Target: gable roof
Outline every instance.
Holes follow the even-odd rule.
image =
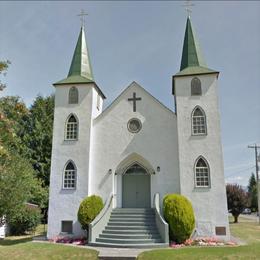
[[[128,89],[134,86],[138,87],[139,88],[145,92],[148,95],[157,103],[164,109],[165,109],[169,112],[175,115],[176,115],[174,111],[173,111],[169,108],[166,106],[152,95],[139,84],[136,82],[134,81],[120,93],[106,108],[106,109],[102,111],[102,113],[95,119],[97,119],[103,116],[113,107],[114,103],[116,103],[120,98],[121,97],[128,91]]]

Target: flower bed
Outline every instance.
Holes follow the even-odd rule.
[[[199,237],[201,238],[191,239],[187,239],[184,243],[180,244],[178,244],[175,242],[171,242],[170,245],[171,248],[180,248],[190,246],[234,246],[238,245],[234,242],[232,241],[222,241],[216,238],[212,237]]]
[[[77,238],[67,237],[65,237],[59,236],[49,240],[50,242],[57,243],[71,244],[78,245],[86,245],[87,243],[87,239],[84,237]]]

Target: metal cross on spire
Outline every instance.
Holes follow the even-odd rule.
[[[80,16],[81,24],[82,27],[84,27],[85,23],[85,16],[89,15],[86,13],[85,12],[82,8],[80,15],[79,13],[77,16]]]
[[[188,17],[190,17],[190,16],[192,12],[192,6],[194,6],[196,5],[192,3],[191,0],[186,0],[184,5],[181,5],[185,7],[185,9],[187,12]]]

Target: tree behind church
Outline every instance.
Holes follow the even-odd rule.
[[[28,148],[30,149],[30,160],[34,169],[36,172],[38,177],[44,182],[44,186],[49,186],[50,170],[51,157],[52,141],[52,135],[54,112],[54,96],[52,95],[45,97],[38,95],[29,110],[30,114],[29,123],[27,127],[28,139],[26,140]]]
[[[36,203],[41,207],[46,207],[47,204],[48,194],[46,189],[42,187],[42,181],[37,178],[29,161],[30,151],[25,141],[28,137],[27,128],[26,128],[29,124],[29,116],[30,114],[24,103],[18,98],[20,97],[8,96],[0,99],[0,181],[0,226],[4,221],[15,217],[24,207],[26,202],[32,202]],[[9,62],[0,62],[0,74],[7,70]],[[0,80],[1,92],[6,86]]]
[[[241,214],[246,207],[248,207],[249,201],[247,192],[239,185],[237,184],[227,184],[226,187],[227,199],[228,209],[232,214],[234,218],[234,223],[237,223],[239,215]]]

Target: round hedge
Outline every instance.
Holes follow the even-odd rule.
[[[164,197],[163,202],[163,209],[165,220],[168,222],[169,226],[170,238],[178,243],[182,243],[183,242],[190,237],[195,227],[195,221],[194,212],[191,204],[189,200],[185,197],[181,195],[177,194],[169,194]]]
[[[88,226],[95,218],[100,212],[103,209],[104,205],[101,197],[96,195],[91,195],[93,196],[86,197],[81,203],[78,212],[78,220],[84,230],[87,230]]]

